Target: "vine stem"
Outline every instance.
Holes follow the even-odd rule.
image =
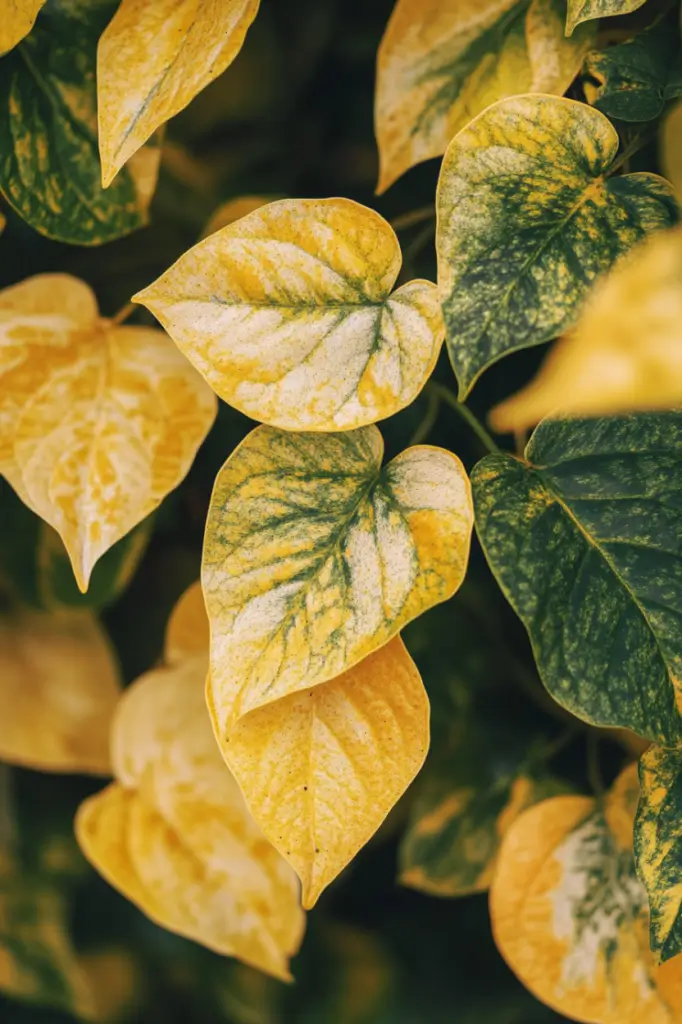
[[[476,416],[464,403],[460,402],[447,387],[436,382],[430,382],[429,389],[435,392],[439,398],[458,414],[468,425],[488,452],[493,453],[499,453],[500,449],[491,436]]]
[[[433,205],[429,205],[415,209],[400,215],[390,222],[392,227],[396,232],[401,231],[431,219],[435,218],[435,209]]]
[[[427,400],[427,406],[426,411],[420,423],[414,432],[409,442],[409,446],[413,446],[423,444],[428,437],[436,422],[440,408],[440,399],[437,393],[433,390],[429,389],[426,396]]]
[[[133,303],[128,303],[120,309],[110,321],[112,326],[118,326],[124,323],[138,307]]]

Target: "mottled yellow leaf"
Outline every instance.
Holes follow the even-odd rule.
[[[228,226],[272,201],[273,197],[257,195],[243,195],[232,199],[222,204],[213,212],[202,233],[202,238],[207,237],[224,227]]]
[[[0,0],[0,56],[16,46],[31,30],[40,11],[46,0]]]
[[[529,92],[564,93],[579,70],[596,37],[594,26],[585,26],[567,40],[564,30],[566,8],[563,0],[465,0],[398,0],[379,48],[375,109],[375,125],[380,158],[379,194],[416,163],[443,154],[452,137],[488,105],[507,96]]]
[[[215,397],[163,332],[150,328],[115,325],[99,317],[95,296],[85,283],[66,275],[40,275],[0,292],[0,470],[27,505],[58,531],[68,551],[80,590],[86,590],[92,568],[101,555],[160,504],[165,495],[182,481],[217,412]]]
[[[664,173],[670,180],[682,197],[682,101],[670,111],[663,121],[662,130],[662,144],[661,161]]]
[[[300,691],[244,716],[230,733],[222,749],[256,819],[265,834],[293,866],[303,882],[303,904],[308,908],[374,833],[420,769],[429,746],[429,702],[418,671],[399,637],[395,638],[336,679],[309,690]]]
[[[210,697],[216,733],[222,741],[242,714],[334,678],[392,639],[409,620],[455,593],[466,571],[472,525],[470,483],[458,458],[442,449],[425,446],[408,448],[382,469],[383,442],[377,427],[336,434],[294,434],[262,426],[251,432],[226,462],[217,476],[207,522],[201,577],[212,636]]]
[[[173,610],[168,623],[165,640],[165,659],[168,665],[183,661],[186,656],[209,651],[210,635],[204,600],[200,582],[196,581],[181,596]]]
[[[568,0],[566,24],[566,33],[570,36],[580,24],[586,21],[607,17],[629,14],[642,7],[646,0]]]
[[[646,894],[635,872],[632,845],[633,821],[637,799],[636,768],[630,765],[617,780],[602,809],[594,799],[562,795],[543,802],[524,812],[508,831],[501,848],[490,898],[492,925],[498,947],[512,969],[535,996],[560,1013],[589,1024],[675,1024],[682,1013],[682,965],[678,960],[657,968],[648,945],[648,906]]]
[[[109,730],[112,716],[120,691],[119,671],[110,644],[94,616],[88,611],[65,611],[46,614],[25,609],[0,619],[0,705],[5,710],[0,716],[0,760],[45,771],[108,774],[110,769],[109,748]]]
[[[99,41],[97,66],[99,135],[103,185],[107,186],[126,162],[158,128],[185,107],[204,88],[226,69],[237,56],[258,9],[259,0],[145,0],[122,0],[121,5]]]
[[[379,214],[348,199],[322,200],[283,200],[267,205],[205,239],[180,258],[163,276],[133,298],[148,307],[220,397],[253,418],[288,430],[347,430],[390,416],[413,401],[434,368],[445,333],[435,284],[416,279],[391,292],[401,266],[401,251],[395,232]]]
[[[497,407],[490,417],[495,429],[501,432],[526,429],[550,413],[596,416],[675,407],[682,403],[682,228],[655,236],[625,256],[607,277],[597,285],[575,328],[555,345],[535,379],[520,392]]]
[[[129,688],[120,702],[112,731],[112,759],[117,782],[82,805],[76,821],[77,837],[86,856],[109,881],[157,923],[221,953],[234,956],[277,977],[288,979],[288,961],[300,944],[304,922],[294,873],[262,834],[251,817],[237,785],[223,761],[212,733],[204,697],[207,655],[195,653],[174,666],[149,672]]]

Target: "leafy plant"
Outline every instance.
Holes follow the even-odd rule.
[[[682,225],[682,40],[679,2],[658,0],[400,0],[370,5],[274,0],[0,0],[0,513],[0,946],[0,1011],[7,1023],[63,1021],[385,1024],[548,1024],[563,1018],[602,1024],[682,1022]]]

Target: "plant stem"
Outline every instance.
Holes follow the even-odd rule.
[[[421,223],[426,220],[435,219],[435,206],[429,205],[415,209],[404,214],[400,215],[390,222],[393,229],[397,232],[411,227]]]
[[[619,155],[618,155],[606,174],[607,178],[612,176],[624,166],[631,158],[634,155],[656,137],[656,130],[651,129],[641,133],[637,133],[625,146]]]
[[[491,453],[499,453],[500,449],[491,436],[472,411],[463,403],[459,402],[453,393],[446,387],[436,382],[429,382],[429,389],[435,391],[439,398],[460,415],[477,437],[485,449]]]
[[[128,303],[121,308],[110,321],[112,326],[119,326],[127,320],[138,307],[133,303]]]
[[[420,423],[414,432],[409,442],[409,446],[413,446],[423,444],[428,437],[436,422],[440,407],[440,399],[437,393],[433,389],[428,389],[426,394],[427,404],[426,411]]]
[[[579,732],[579,725],[571,725],[557,737],[537,752],[537,759],[546,762],[552,759],[575,739]]]

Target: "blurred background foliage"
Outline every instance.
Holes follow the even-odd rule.
[[[62,902],[81,964],[94,992],[98,1020],[132,1024],[277,1024],[281,1021],[322,1024],[549,1024],[563,1019],[535,1001],[506,968],[492,941],[485,893],[454,899],[424,895],[398,883],[399,866],[410,854],[400,845],[423,786],[465,763],[467,786],[481,785],[481,802],[515,773],[530,750],[554,754],[549,767],[559,785],[586,790],[586,733],[545,695],[537,677],[525,634],[494,582],[475,542],[468,580],[454,599],[409,626],[404,635],[424,678],[432,703],[433,746],[424,772],[368,846],[324,895],[311,915],[301,952],[292,964],[296,984],[285,986],[156,927],[85,865],[72,836],[73,815],[81,799],[100,787],[97,781],[4,768],[0,777],[0,825],[16,835],[21,881],[0,872],[0,962],[14,940],[7,891],[16,897],[18,884],[55,892]],[[58,270],[84,277],[95,289],[104,315],[113,315],[199,238],[218,205],[240,196],[347,196],[375,208],[390,220],[432,205],[439,163],[433,160],[410,171],[380,199],[373,196],[378,161],[373,134],[374,62],[393,0],[265,0],[238,60],[168,126],[150,227],[94,250],[61,245],[39,236],[10,211],[0,246],[0,287],[40,272]],[[223,404],[217,420],[185,483],[166,499],[158,513],[106,556],[85,599],[78,594],[63,556],[44,526],[0,482],[0,595],[38,605],[87,603],[101,610],[128,683],[159,659],[166,620],[180,592],[198,576],[203,527],[213,479],[222,462],[254,424]],[[458,452],[469,470],[485,450],[453,409],[427,390],[410,408],[381,425],[390,458],[418,437]],[[480,415],[523,383],[542,358],[543,349],[516,354],[492,368],[475,390],[470,405]],[[399,232],[405,258],[401,281],[420,275],[435,280],[434,221],[428,216]],[[39,1005],[0,996],[2,1024],[67,1024],[75,1018]],[[602,772],[608,782],[624,760],[623,747],[610,740],[601,745]],[[631,170],[656,168],[655,143],[636,154]],[[452,389],[455,380],[444,355],[433,378]],[[610,19],[608,31],[617,40],[621,19]],[[662,5],[654,0],[645,6],[648,20]],[[447,860],[448,849],[433,851],[433,857]],[[145,311],[137,310],[132,322],[145,322]]]

